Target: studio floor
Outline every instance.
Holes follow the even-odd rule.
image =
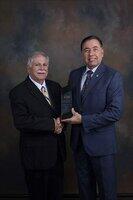
[[[27,197],[0,197],[0,200],[29,200],[29,198]],[[126,196],[122,197],[118,197],[118,199],[116,200],[133,200],[133,196],[125,197]],[[63,200],[81,200],[77,197],[64,197]],[[96,199],[99,200],[99,198]]]

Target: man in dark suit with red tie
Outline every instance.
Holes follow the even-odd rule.
[[[63,184],[63,163],[65,159],[65,136],[62,130],[62,126],[60,122],[61,93],[61,89],[59,84],[55,82],[46,79],[48,74],[49,60],[48,56],[43,52],[35,52],[29,57],[27,66],[28,76],[25,81],[24,81],[11,90],[9,97],[10,97],[12,112],[14,120],[15,127],[20,131],[20,149],[22,164],[24,168],[25,175],[28,188],[31,195],[32,200],[62,200]]]
[[[92,35],[87,37],[82,40],[81,45],[81,50],[83,58],[85,64],[86,65],[74,70],[70,73],[69,82],[72,89],[73,105],[72,111],[73,115],[71,118],[63,120],[63,122],[67,122],[72,124],[71,139],[71,145],[73,152],[78,180],[79,190],[81,200],[96,200],[96,196],[97,186],[98,188],[100,200],[116,200],[116,174],[115,165],[116,143],[116,139],[115,122],[119,120],[121,116],[123,109],[123,91],[122,78],[119,72],[104,64],[102,61],[104,53],[103,44],[100,38]]]

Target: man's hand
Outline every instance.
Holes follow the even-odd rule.
[[[63,127],[60,121],[60,118],[56,118],[58,119],[54,119],[55,127],[54,133],[59,134],[62,132]]]
[[[65,119],[61,120],[61,122],[73,124],[81,124],[82,122],[82,118],[80,114],[73,109],[75,108],[72,108],[72,113],[74,115],[70,118]]]

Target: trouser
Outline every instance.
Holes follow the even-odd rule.
[[[74,152],[74,156],[76,169],[78,180],[80,199],[83,200],[96,200],[97,188],[98,185],[98,189],[100,200],[115,200],[117,199],[116,190],[116,176],[115,159],[115,155],[97,156],[89,156],[85,151],[83,147],[83,145],[81,145],[78,149],[78,150]]]
[[[29,193],[31,193],[31,200],[60,200],[62,199],[63,189],[63,182],[64,170],[63,161],[57,161],[55,165],[49,169],[43,170],[25,170],[25,175]]]

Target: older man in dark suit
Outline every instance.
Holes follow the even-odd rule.
[[[122,78],[119,72],[113,69],[102,63],[104,53],[103,44],[100,38],[96,36],[88,36],[82,40],[81,45],[81,50],[83,57],[85,65],[71,72],[69,79],[69,83],[72,89],[73,101],[73,110],[72,108],[73,115],[71,119],[62,120],[65,122],[69,122],[72,124],[71,145],[73,150],[79,187],[80,196],[81,200],[96,200],[96,184],[98,187],[100,200],[116,200],[116,178],[115,163],[116,145],[115,122],[119,120],[121,116],[123,108],[123,93]]]
[[[55,82],[46,79],[48,74],[49,60],[48,56],[43,52],[35,52],[28,60],[28,67],[27,65],[28,76],[25,81],[24,81],[11,90],[9,97],[10,97],[11,105],[14,121],[15,126],[20,132],[20,149],[22,164],[24,168],[26,180],[28,187],[29,191],[32,195],[31,200],[62,200],[63,184],[63,162],[65,159],[65,137],[62,131],[62,126],[60,122],[60,109],[61,89],[59,84]]]

